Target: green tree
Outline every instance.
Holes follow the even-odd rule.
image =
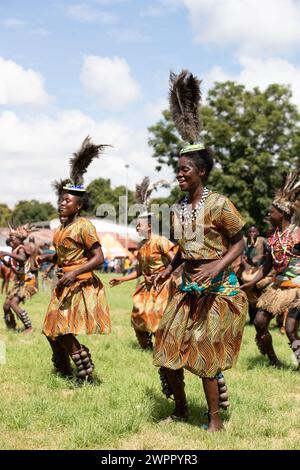
[[[1,227],[6,226],[8,221],[10,221],[12,212],[10,208],[5,204],[1,203],[3,204],[0,204],[0,225]]]
[[[151,199],[151,204],[159,204],[157,205],[167,204],[170,206],[176,203],[182,197],[182,193],[178,185],[174,186],[176,187],[172,187],[170,194],[166,197],[155,198]]]
[[[18,225],[22,224],[35,222],[40,221],[46,221],[53,218],[57,217],[57,212],[51,203],[48,202],[42,203],[36,200],[31,200],[27,201],[19,201],[16,205],[12,213],[11,219],[14,225]]]
[[[300,118],[297,108],[292,102],[292,97],[290,88],[275,84],[269,85],[266,90],[262,91],[256,88],[250,91],[246,90],[244,86],[229,81],[222,83],[218,83],[208,92],[206,103],[202,108],[203,127],[202,138],[206,145],[210,146],[214,149],[216,165],[211,175],[209,184],[210,188],[228,196],[236,204],[248,223],[256,223],[261,226],[269,205],[274,194],[274,190],[280,186],[284,174],[299,165],[300,134],[299,122]],[[171,166],[176,170],[178,163],[179,148],[183,145],[173,125],[169,111],[164,111],[162,119],[150,128],[149,144],[153,149],[153,156],[157,161],[157,169],[160,170],[163,164]]]
[[[98,207],[102,204],[112,204],[116,211],[117,217],[119,217],[119,198],[126,195],[126,190],[125,186],[118,186],[112,189],[110,179],[99,178],[94,180],[88,185],[87,190],[90,196],[90,207],[87,215],[95,215]],[[128,206],[135,202],[134,197],[134,192],[128,189]]]

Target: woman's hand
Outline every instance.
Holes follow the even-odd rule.
[[[113,287],[122,283],[123,282],[122,278],[112,278],[109,282],[110,287]]]
[[[71,286],[71,284],[75,282],[76,276],[76,272],[74,271],[70,271],[72,272],[68,272],[64,273],[63,277],[58,281],[57,285],[60,286]]]
[[[2,258],[8,255],[8,253],[1,251],[0,252],[0,258]]]
[[[34,267],[39,268],[40,268],[41,263],[45,260],[43,260],[43,255],[37,255],[34,261]]]
[[[167,268],[166,268],[156,276],[154,277],[153,281],[154,289],[157,291],[159,291],[161,287],[160,284],[162,284],[171,274],[173,270],[173,269],[170,263]]]
[[[150,285],[148,284],[153,284],[154,280],[156,276],[152,274],[153,275],[149,275],[149,276],[144,274],[144,279],[146,283],[146,284]]]
[[[247,282],[241,285],[240,289],[241,287],[241,289],[246,291],[249,290],[253,289],[255,287],[256,283],[251,282],[253,281],[248,281],[250,282]]]
[[[206,264],[201,265],[200,267],[196,269],[197,274],[193,275],[193,281],[200,285],[204,282],[207,281],[212,281],[221,271],[220,263],[219,259],[214,261]]]

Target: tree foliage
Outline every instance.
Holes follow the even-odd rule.
[[[26,201],[18,201],[11,215],[11,220],[14,225],[19,225],[27,223],[50,220],[57,217],[57,212],[53,205],[49,202],[42,203],[36,200],[32,200]]]
[[[110,179],[99,178],[94,180],[88,185],[87,190],[90,196],[90,207],[88,213],[90,215],[95,215],[98,207],[102,204],[112,204],[116,211],[117,217],[119,217],[119,198],[126,195],[126,187],[121,185],[116,187],[112,190]],[[135,202],[134,197],[134,192],[128,189],[128,207]]]
[[[5,204],[1,203],[0,206],[0,227],[6,226],[9,221],[10,221],[12,212],[10,208]]]
[[[275,84],[270,85],[263,91],[257,88],[249,91],[242,85],[228,81],[223,83],[218,83],[208,92],[206,103],[202,108],[203,127],[202,136],[203,142],[214,149],[215,159],[215,167],[211,174],[209,187],[231,198],[243,215],[248,223],[256,223],[261,227],[275,190],[281,185],[283,174],[299,166],[300,134],[300,117],[297,108],[293,103],[290,88]],[[162,119],[150,128],[149,144],[153,149],[153,156],[157,161],[158,171],[165,165],[172,166],[176,172],[179,150],[183,143],[180,139],[173,125],[169,111],[164,111]]]

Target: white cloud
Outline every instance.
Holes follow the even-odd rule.
[[[300,0],[221,0],[182,0],[183,4],[188,8],[190,20],[194,28],[195,40],[202,43],[210,43],[218,45],[235,45],[239,50],[249,54],[268,52],[279,53],[299,44],[300,36]]]
[[[126,41],[127,42],[145,41],[149,41],[150,37],[146,34],[143,31],[131,28],[114,28],[116,29],[111,29],[107,31],[108,36],[112,37],[120,42]]]
[[[181,4],[181,0],[154,0],[156,1],[149,2],[146,8],[145,8],[140,12],[140,16],[143,17],[155,17],[162,16],[175,12]]]
[[[148,120],[153,123],[154,123],[161,119],[162,117],[162,111],[166,110],[169,106],[167,98],[163,98],[158,100],[157,101],[148,103],[145,107],[145,115]]]
[[[255,58],[246,56],[242,56],[239,60],[241,67],[241,71],[236,75],[226,73],[221,67],[217,66],[213,67],[204,77],[204,84],[206,89],[210,88],[215,81],[221,81],[232,80],[245,85],[248,89],[257,86],[264,90],[270,83],[277,83],[286,85],[290,85],[293,93],[293,100],[300,108],[300,68],[286,60],[279,58],[271,58],[264,60],[260,58]]]
[[[84,138],[89,134],[95,143],[113,144],[114,148],[109,148],[101,158],[92,163],[85,180],[86,184],[97,177],[110,178],[113,186],[126,184],[125,169],[125,164],[129,164],[128,179],[129,188],[134,189],[136,183],[141,181],[145,174],[157,179],[157,174],[155,170],[155,161],[151,156],[151,152],[147,145],[148,134],[146,129],[141,130],[130,127],[112,120],[97,121],[77,110],[62,111],[53,117],[41,114],[26,118],[22,118],[15,113],[7,110],[0,115],[0,130],[1,180],[1,202],[6,203],[12,206],[20,199],[37,199],[41,201],[51,201],[55,204],[55,196],[51,188],[51,182],[55,179],[68,176],[68,160],[72,153],[77,150]],[[167,168],[159,173],[159,178],[170,178],[172,171]]]
[[[127,3],[131,1],[132,0],[92,0],[95,1],[93,2],[101,5],[110,6],[118,4]]]
[[[30,30],[30,33],[35,35],[42,36],[49,36],[51,34],[50,31],[45,28],[39,27],[41,28],[35,28]]]
[[[37,72],[31,69],[25,69],[20,65],[10,60],[6,60],[0,56],[0,105],[10,105],[33,106],[44,106],[52,99],[46,92],[44,88],[44,81],[42,76]]]
[[[132,77],[130,68],[125,59],[118,57],[113,58],[90,55],[85,57],[83,67],[81,73],[81,80],[88,95],[96,97],[101,107],[106,108],[121,109],[140,97],[140,90],[138,82]]]
[[[8,29],[21,29],[27,25],[27,24],[25,21],[18,18],[12,17],[7,17],[9,18],[4,18],[4,19],[0,21],[0,23]]]
[[[82,3],[83,4],[74,4],[69,6],[67,10],[67,14],[70,19],[84,23],[88,23],[92,22],[101,23],[105,25],[110,25],[114,24],[118,21],[118,17],[112,13],[108,11],[101,11],[97,9],[92,8],[86,4]]]

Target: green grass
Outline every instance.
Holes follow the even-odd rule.
[[[107,291],[112,312],[112,335],[82,337],[78,339],[90,348],[100,384],[89,384],[79,387],[52,374],[51,352],[46,340],[41,333],[42,324],[50,296],[49,292],[38,294],[25,305],[34,323],[34,331],[30,336],[6,331],[3,319],[0,323],[0,338],[6,345],[6,364],[0,364],[0,449],[300,449],[299,425],[300,421],[300,373],[296,371],[286,337],[281,335],[276,327],[272,329],[275,347],[285,366],[283,370],[275,370],[267,366],[266,360],[258,354],[254,341],[254,328],[247,324],[237,367],[225,373],[230,392],[231,410],[228,414],[224,413],[226,432],[210,434],[202,430],[198,424],[206,422],[203,416],[206,406],[200,379],[186,372],[186,388],[191,416],[188,423],[159,424],[160,420],[168,414],[174,405],[161,394],[157,370],[152,364],[151,353],[139,350],[130,324],[131,296],[135,283],[131,282]],[[101,275],[106,285],[110,275]]]

